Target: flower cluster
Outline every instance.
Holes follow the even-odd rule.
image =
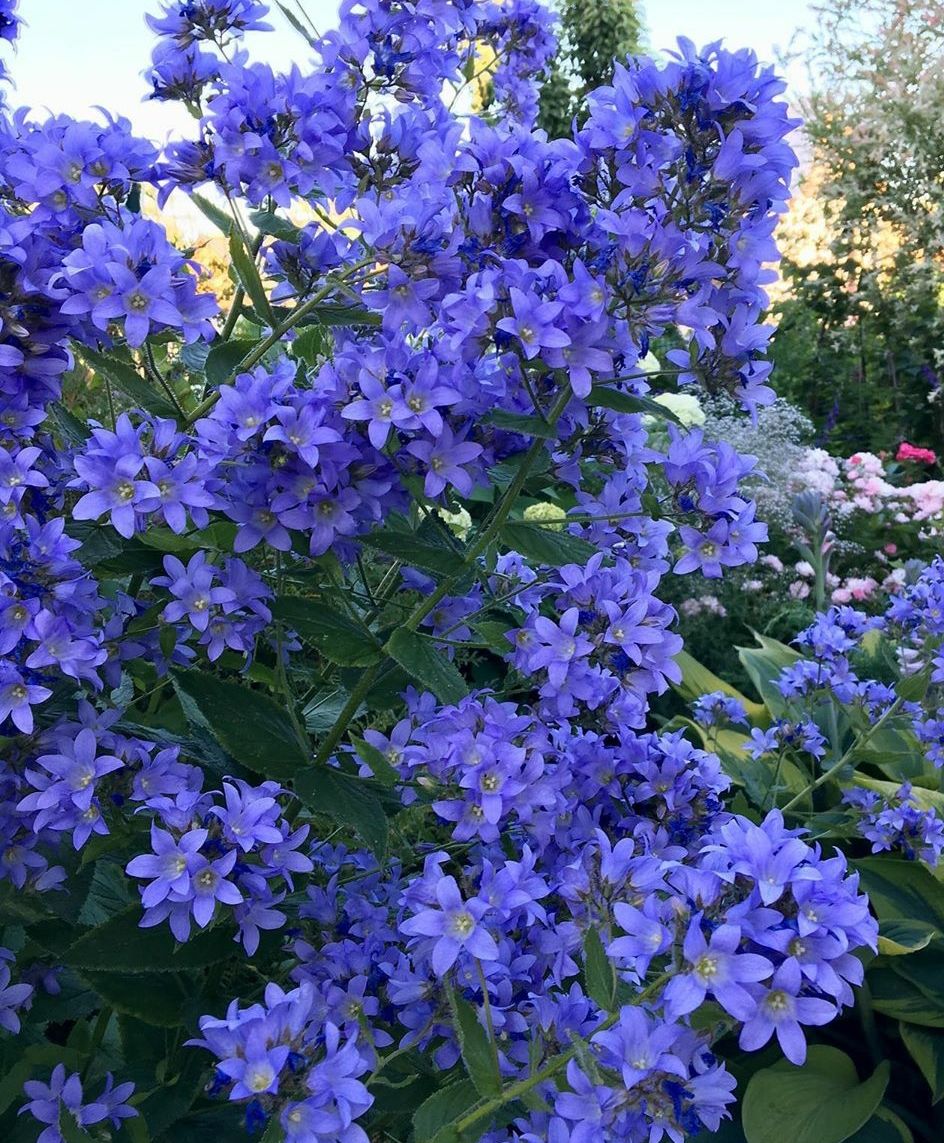
[[[662,598],[666,579],[698,571],[711,581],[755,560],[767,533],[745,488],[756,462],[698,426],[690,390],[703,383],[751,413],[771,400],[764,319],[773,227],[795,165],[781,83],[750,54],[682,43],[669,63],[621,63],[568,139],[532,130],[538,80],[553,51],[552,15],[536,0],[344,1],[337,30],[308,38],[315,60],[282,74],[250,58],[245,37],[267,27],[267,6],[254,0],[169,0],[149,23],[159,38],[150,73],[155,98],[183,100],[198,118],[197,137],[154,152],[117,119],[100,126],[16,116],[3,120],[0,303],[0,705],[3,874],[41,914],[45,892],[89,875],[97,889],[79,909],[81,953],[100,924],[131,924],[144,948],[236,946],[209,993],[196,1045],[217,1059],[213,1091],[244,1107],[250,1131],[274,1120],[292,1143],[367,1140],[383,1069],[422,1057],[426,1076],[457,1075],[472,1036],[486,1043],[496,1083],[531,1092],[506,1139],[679,1137],[719,1125],[734,1086],[696,1012],[714,1002],[748,1051],[776,1037],[790,1060],[804,1059],[805,1032],[847,1007],[877,932],[854,874],[771,811],[757,824],[724,808],[730,781],[717,758],[671,727],[653,731],[648,702],[680,680],[675,612]],[[166,195],[206,184],[222,193],[201,205],[228,230],[237,284],[225,319],[158,222],[140,215],[140,185]],[[127,1084],[86,1105],[79,1081],[60,1064],[48,1085],[29,1081],[27,1109],[55,1135],[62,1113],[84,1127],[126,1115]],[[823,753],[813,722],[784,718],[756,746]],[[106,390],[88,424],[59,402],[83,368]],[[493,100],[486,115],[453,110],[480,61],[491,61]],[[117,868],[137,884],[141,906],[100,892]],[[827,649],[835,689],[846,645],[824,628],[807,637]],[[707,718],[741,721],[742,709],[717,695],[699,708]],[[666,370],[652,367],[651,342],[680,329]],[[459,1122],[487,1133],[491,1114],[470,1104]],[[866,627],[843,613],[827,621],[853,641]],[[916,661],[930,649],[917,626],[908,635]],[[285,211],[299,197],[311,208],[297,227]],[[103,988],[95,1007],[104,1037],[110,1016]],[[821,682],[798,673],[790,685],[805,695]],[[262,979],[253,1004],[228,999]],[[8,1010],[28,999],[13,985]]]

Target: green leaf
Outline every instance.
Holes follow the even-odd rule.
[[[365,534],[355,538],[365,546],[383,552],[407,564],[442,575],[450,576],[456,573],[462,563],[463,555],[453,547],[442,544],[436,544],[421,538],[414,533],[389,530]]]
[[[944,1099],[944,1032],[930,1030],[926,1028],[903,1022],[900,1026],[901,1035],[906,1048],[918,1066],[930,1089],[933,1103],[937,1103]]]
[[[944,816],[944,793],[912,784],[911,797],[920,810],[934,811],[940,816]],[[857,774],[854,779],[855,785],[874,791],[882,795],[886,800],[897,801],[898,793],[901,787],[901,783],[870,779]]]
[[[285,1137],[285,1133],[280,1123],[277,1115],[273,1115],[269,1122],[265,1131],[261,1137],[259,1143],[284,1143]]]
[[[312,47],[316,47],[316,42],[312,35],[304,26],[295,14],[280,0],[276,0],[277,5],[292,26]]]
[[[934,924],[938,930],[944,930],[944,887],[921,863],[883,856],[873,856],[856,860],[854,864],[860,875],[862,889],[868,894],[872,907],[880,921],[903,920]]]
[[[938,934],[937,930],[931,925],[918,921],[891,919],[881,923],[878,941],[878,954],[886,956],[901,956],[913,954],[927,947]]]
[[[233,758],[255,771],[278,781],[290,780],[310,762],[309,754],[299,741],[290,718],[276,702],[266,694],[232,682],[225,681],[202,671],[173,670],[172,674],[175,687],[182,701],[189,698],[190,704],[185,706],[188,720],[207,728]]]
[[[320,599],[282,596],[276,599],[272,607],[274,617],[290,626],[301,636],[315,646],[324,657],[339,665],[364,667],[373,663],[380,657],[380,643],[366,627],[331,607]]]
[[[295,359],[303,361],[310,366],[314,366],[330,346],[330,340],[322,326],[310,326],[300,332],[290,344],[291,352]]]
[[[886,1107],[880,1106],[873,1117],[859,1130],[849,1138],[848,1143],[914,1143],[914,1138],[908,1126],[892,1111]]]
[[[557,439],[559,435],[559,429],[542,418],[534,415],[517,414],[498,409],[486,414],[485,421],[498,427],[524,436],[535,437],[543,439]]]
[[[418,683],[432,691],[441,702],[451,704],[458,703],[469,691],[464,679],[452,662],[435,645],[432,639],[404,628],[398,628],[389,638],[386,648],[389,653]]]
[[[462,1079],[443,1087],[428,1098],[416,1111],[413,1117],[415,1143],[431,1143],[442,1129],[450,1127],[455,1121],[466,1113],[478,1102],[479,1096],[474,1084],[469,1079]]]
[[[897,682],[895,689],[899,697],[905,701],[920,702],[924,699],[927,692],[930,680],[930,667],[918,673],[903,677]]]
[[[359,757],[371,770],[375,779],[385,785],[392,786],[398,782],[399,776],[396,770],[383,752],[362,738],[351,735],[351,741]]]
[[[779,642],[755,632],[755,638],[761,646],[750,648],[738,648],[738,657],[746,672],[763,699],[769,711],[776,717],[780,717],[788,713],[789,705],[775,684],[776,680],[784,669],[801,658],[798,652]]]
[[[496,1047],[491,1042],[487,1031],[480,1022],[474,1008],[466,1001],[457,995],[450,984],[448,990],[449,1002],[464,1064],[471,1080],[479,1094],[484,1097],[491,1097],[500,1094],[502,1083]]]
[[[868,969],[867,978],[872,995],[873,1006],[877,1012],[902,1021],[931,1028],[944,1028],[944,1004],[928,997],[922,990],[901,974],[897,966],[909,958],[901,958],[893,962],[894,967],[878,967],[872,966]]]
[[[587,992],[598,1006],[608,1012],[612,1012],[616,990],[616,977],[613,965],[606,953],[601,937],[595,928],[589,928],[585,934],[583,943],[584,951],[584,975]]]
[[[214,345],[207,356],[205,367],[205,373],[208,383],[215,388],[231,381],[241,361],[260,344],[259,340],[231,340],[221,341]]]
[[[526,522],[508,521],[501,530],[501,539],[509,548],[518,552],[530,560],[549,566],[556,567],[571,563],[584,565],[597,551],[595,546],[580,538],[564,532],[559,532]]]
[[[93,373],[104,378],[128,397],[135,405],[157,416],[174,419],[179,415],[174,405],[138,373],[134,366],[127,362],[83,347],[80,352],[80,356]]]
[[[82,447],[90,435],[90,430],[88,426],[71,412],[60,402],[55,402],[50,407],[50,414],[64,442],[71,447]]]
[[[250,213],[249,218],[250,223],[260,232],[282,240],[297,243],[299,236],[299,228],[288,219],[272,211],[257,210]]]
[[[229,235],[229,251],[233,268],[244,291],[251,301],[256,314],[260,321],[269,326],[276,324],[267,293],[254,258],[247,249],[240,234],[234,228]]]
[[[889,1079],[889,1063],[883,1060],[868,1080],[860,1084],[853,1060],[837,1049],[822,1045],[810,1045],[806,1062],[801,1068],[784,1061],[756,1072],[748,1084],[742,1109],[743,1128],[749,1143],[844,1143],[869,1120],[880,1103]]]
[[[366,326],[375,327],[381,325],[381,315],[360,306],[344,305],[333,303],[326,303],[315,308],[309,319],[301,323],[302,327],[313,324],[321,324],[329,326]]]
[[[225,235],[229,235],[233,227],[233,221],[230,214],[199,193],[191,193],[189,197],[207,219]]]
[[[100,997],[106,1003],[119,1012],[136,1018],[144,1023],[163,1028],[176,1028],[185,1023],[185,1008],[189,1003],[188,995],[181,985],[179,977],[173,974],[153,974],[145,973],[125,974],[84,970],[82,976]]]
[[[587,404],[593,407],[603,407],[621,413],[643,413],[670,421],[682,427],[682,422],[675,413],[649,396],[633,394],[604,386],[594,386],[590,395],[587,399]]]
[[[379,859],[386,853],[388,841],[388,824],[381,802],[369,785],[368,780],[355,777],[330,767],[310,767],[296,778],[295,791],[312,811],[325,814],[339,823],[353,827]]]
[[[84,933],[61,954],[61,959],[74,968],[105,973],[160,973],[197,969],[229,959],[239,951],[233,940],[233,931],[227,927],[217,927],[197,932],[185,943],[178,945],[166,924],[141,929],[142,908],[136,903]]]
[[[61,1103],[57,1124],[60,1135],[64,1143],[89,1143],[90,1137],[78,1123],[74,1115],[65,1105]]]

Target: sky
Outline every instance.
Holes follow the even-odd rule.
[[[192,121],[181,107],[144,100],[147,89],[140,73],[146,68],[154,38],[144,21],[145,13],[159,10],[158,0],[28,0],[19,7],[27,21],[15,55],[7,63],[16,85],[8,102],[82,117],[95,117],[95,105],[121,110],[139,133],[161,142],[166,136],[192,133]],[[777,48],[786,48],[794,32],[810,17],[806,0],[781,0],[776,5],[762,0],[649,0],[643,5],[651,50],[670,48],[678,35],[686,35],[700,45],[722,37],[728,47],[752,46],[764,60],[773,62]],[[309,50],[276,9],[272,22],[278,25],[273,33],[257,33],[247,41],[253,55],[283,67],[294,59],[303,62]],[[306,9],[319,30],[330,27],[337,9],[337,0],[304,0]],[[788,77],[800,83],[798,68]]]

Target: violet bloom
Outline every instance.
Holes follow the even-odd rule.
[[[777,969],[769,988],[755,986],[756,1013],[745,1022],[739,1037],[739,1046],[749,1052],[764,1047],[774,1033],[786,1058],[796,1065],[802,1065],[806,1057],[806,1042],[801,1025],[825,1025],[837,1015],[837,1006],[827,1000],[800,995],[803,982],[801,972],[795,959],[786,961]]]
[[[455,439],[451,430],[445,425],[441,436],[435,441],[413,441],[407,447],[407,451],[422,461],[427,469],[424,487],[425,494],[432,498],[442,493],[449,483],[463,495],[468,495],[473,489],[473,479],[463,466],[480,456],[483,450],[480,445]]]
[[[140,855],[132,859],[125,868],[125,872],[132,877],[151,879],[149,884],[141,890],[141,900],[145,908],[151,908],[161,902],[172,892],[179,898],[189,896],[191,884],[191,874],[197,865],[197,854],[209,835],[207,829],[196,829],[188,831],[177,842],[170,833],[152,824],[151,833],[152,854]]]
[[[339,442],[342,438],[336,429],[321,425],[325,412],[324,407],[315,408],[309,405],[298,410],[291,408],[279,408],[276,413],[279,424],[267,428],[263,441],[279,441],[286,445],[308,465],[313,468],[319,464],[319,445]]]
[[[125,455],[110,464],[98,459],[76,456],[74,462],[75,470],[91,490],[81,497],[71,512],[75,520],[96,520],[108,513],[111,525],[125,538],[130,539],[134,534],[137,520],[136,509],[140,503],[160,496],[159,488],[151,482],[136,479],[144,461],[139,455]]]
[[[435,893],[439,908],[427,908],[401,923],[400,931],[411,936],[438,937],[432,950],[431,962],[434,972],[442,978],[453,965],[463,949],[479,960],[495,960],[499,956],[498,947],[493,937],[479,923],[489,907],[477,897],[464,901],[454,877],[444,876],[436,884]]]
[[[206,527],[209,518],[206,509],[214,505],[214,496],[206,490],[198,459],[191,454],[186,454],[172,467],[162,460],[148,456],[145,461],[150,478],[157,491],[156,496],[145,496],[138,505],[142,512],[162,511],[164,519],[170,529],[177,534],[181,534],[186,530],[188,509],[197,527]]]
[[[713,932],[707,942],[701,927],[702,916],[698,913],[692,920],[684,940],[683,951],[686,962],[683,971],[672,978],[665,991],[666,1011],[671,1018],[686,1015],[700,1006],[709,994],[729,1013],[740,1021],[748,1020],[756,1010],[756,1000],[742,984],[764,980],[772,974],[773,966],[765,957],[740,951],[741,931],[737,925],[723,924]]]
[[[24,679],[16,670],[3,663],[0,668],[0,726],[8,716],[20,733],[29,734],[33,732],[34,724],[32,706],[43,702],[51,696],[52,691],[44,686],[28,683]]]
[[[206,562],[206,552],[198,551],[191,558],[186,566],[176,556],[168,555],[164,556],[163,565],[168,575],[154,578],[151,582],[153,586],[166,587],[176,599],[164,608],[160,616],[165,622],[172,623],[186,618],[197,631],[204,632],[210,621],[212,605],[233,603],[236,598],[235,593],[229,588],[212,585],[219,571],[215,566]]]
[[[9,966],[5,963],[0,963],[0,1027],[16,1035],[20,1030],[20,1021],[16,1010],[26,1004],[34,992],[33,985],[26,983],[10,984],[11,975]],[[7,953],[6,949],[0,949],[0,956],[13,955]]]
[[[514,316],[500,319],[496,325],[499,330],[518,337],[526,357],[530,360],[537,356],[543,348],[561,348],[570,344],[570,337],[553,323],[563,312],[563,304],[559,302],[542,302],[536,294],[529,294],[516,287],[511,287],[509,293]]]
[[[550,684],[557,688],[563,686],[572,661],[589,655],[594,645],[587,639],[577,633],[579,609],[570,607],[561,617],[558,625],[544,616],[538,616],[533,625],[534,634],[540,639],[542,645],[529,655],[528,669],[533,670],[546,666]]]
[[[37,447],[28,447],[20,449],[12,455],[4,448],[0,446],[0,504],[16,503],[29,487],[36,488],[44,488],[48,486],[48,480],[42,473],[32,467],[41,454],[41,449]]]
[[[116,263],[110,263],[109,270],[120,296],[121,310],[125,317],[124,331],[128,345],[138,347],[146,340],[152,323],[162,324],[174,327],[180,324],[180,313],[173,301],[174,291],[170,269],[163,265],[153,266],[139,279],[133,271]]]

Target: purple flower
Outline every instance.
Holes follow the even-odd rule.
[[[707,941],[702,929],[702,914],[697,914],[691,921],[683,943],[684,970],[672,978],[665,991],[666,1011],[673,1018],[686,1015],[701,1005],[709,995],[738,1020],[744,1021],[754,1013],[756,1005],[752,994],[742,985],[766,979],[773,973],[773,965],[764,957],[740,950],[741,932],[736,925],[722,925],[713,931]]]
[[[5,660],[0,660],[0,725],[9,717],[17,729],[24,734],[32,734],[34,725],[32,706],[40,704],[50,697],[52,693],[50,689],[41,685],[27,682],[20,673]]]
[[[802,981],[800,969],[795,960],[788,960],[779,967],[773,977],[770,987],[754,985],[755,1013],[744,1024],[739,1037],[739,1045],[746,1050],[753,1051],[763,1047],[774,1033],[786,1058],[796,1065],[802,1065],[806,1057],[806,1042],[801,1025],[822,1025],[830,1022],[837,1014],[836,1005],[823,999],[801,995]]]
[[[521,344],[526,358],[530,360],[537,356],[543,348],[560,348],[569,345],[571,338],[554,323],[562,314],[563,306],[562,302],[543,302],[535,293],[527,293],[514,286],[508,291],[514,316],[500,319],[496,325],[499,330],[517,337]]]
[[[407,447],[407,451],[423,462],[426,467],[424,491],[428,497],[439,496],[449,484],[462,495],[468,495],[473,489],[473,478],[464,466],[479,457],[483,450],[480,445],[456,439],[449,427],[444,427],[442,434],[437,441],[413,441]]]
[[[161,902],[172,893],[179,899],[188,897],[191,890],[191,874],[198,866],[197,854],[208,838],[207,829],[191,829],[177,840],[168,832],[152,824],[151,831],[152,854],[136,856],[127,865],[125,871],[129,876],[150,879],[150,883],[141,890],[142,905],[149,909]]]
[[[494,939],[480,923],[489,906],[477,898],[464,900],[453,876],[443,876],[437,881],[434,892],[438,906],[424,909],[400,924],[400,931],[409,936],[436,937],[431,954],[431,961],[434,972],[443,977],[455,963],[462,950],[481,960],[492,961],[498,956],[498,948]]]

